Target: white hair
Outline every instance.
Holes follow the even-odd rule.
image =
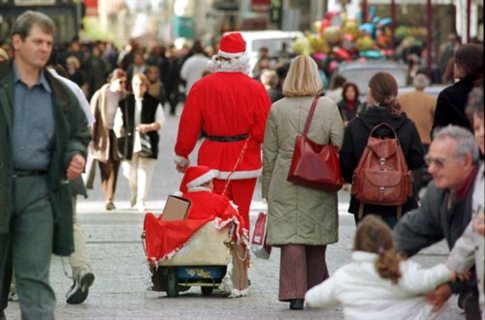
[[[438,140],[442,139],[449,138],[453,139],[456,143],[455,157],[462,157],[471,154],[474,163],[478,163],[479,159],[479,150],[478,145],[473,135],[470,131],[458,126],[452,125],[448,125],[448,126],[436,129],[433,133],[433,139]]]
[[[238,57],[230,58],[229,59],[215,54],[207,64],[207,67],[210,72],[241,72],[247,74],[249,73],[249,58],[246,53]]]

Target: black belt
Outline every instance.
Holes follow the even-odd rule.
[[[14,170],[14,176],[18,177],[37,176],[47,175],[47,171],[45,170]]]
[[[247,134],[243,134],[234,136],[213,136],[209,135],[206,137],[208,140],[220,142],[233,142],[240,141],[244,140],[249,137],[249,134],[245,133]]]

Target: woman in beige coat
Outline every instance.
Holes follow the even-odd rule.
[[[268,245],[281,247],[279,294],[279,300],[290,302],[290,309],[302,309],[305,292],[310,288],[326,279],[328,275],[325,259],[326,244],[338,242],[338,206],[337,192],[326,192],[301,186],[288,182],[287,178],[297,135],[301,135],[314,97],[320,94],[322,86],[316,63],[310,57],[298,56],[292,63],[283,86],[283,93],[287,97],[276,102],[272,105],[266,128],[263,147],[263,175],[262,188],[263,196],[268,202]],[[335,102],[325,97],[320,97],[307,137],[320,144],[332,143],[340,148],[343,138],[343,122]]]

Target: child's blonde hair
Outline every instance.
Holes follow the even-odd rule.
[[[378,254],[379,256],[375,264],[376,269],[381,278],[390,279],[393,284],[397,284],[401,276],[399,264],[402,260],[402,256],[396,251],[392,232],[388,225],[383,222],[382,219],[374,215],[367,215],[359,223],[355,235],[353,249],[355,251],[364,251]]]

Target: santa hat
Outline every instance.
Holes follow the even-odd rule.
[[[206,166],[191,166],[187,168],[187,169],[181,182],[180,189],[181,193],[185,193],[192,188],[198,187],[208,182],[217,177],[217,170],[212,170]]]
[[[222,57],[229,58],[239,57],[245,53],[246,49],[246,43],[241,34],[236,32],[232,33],[226,35],[221,38],[219,45],[218,55]]]

